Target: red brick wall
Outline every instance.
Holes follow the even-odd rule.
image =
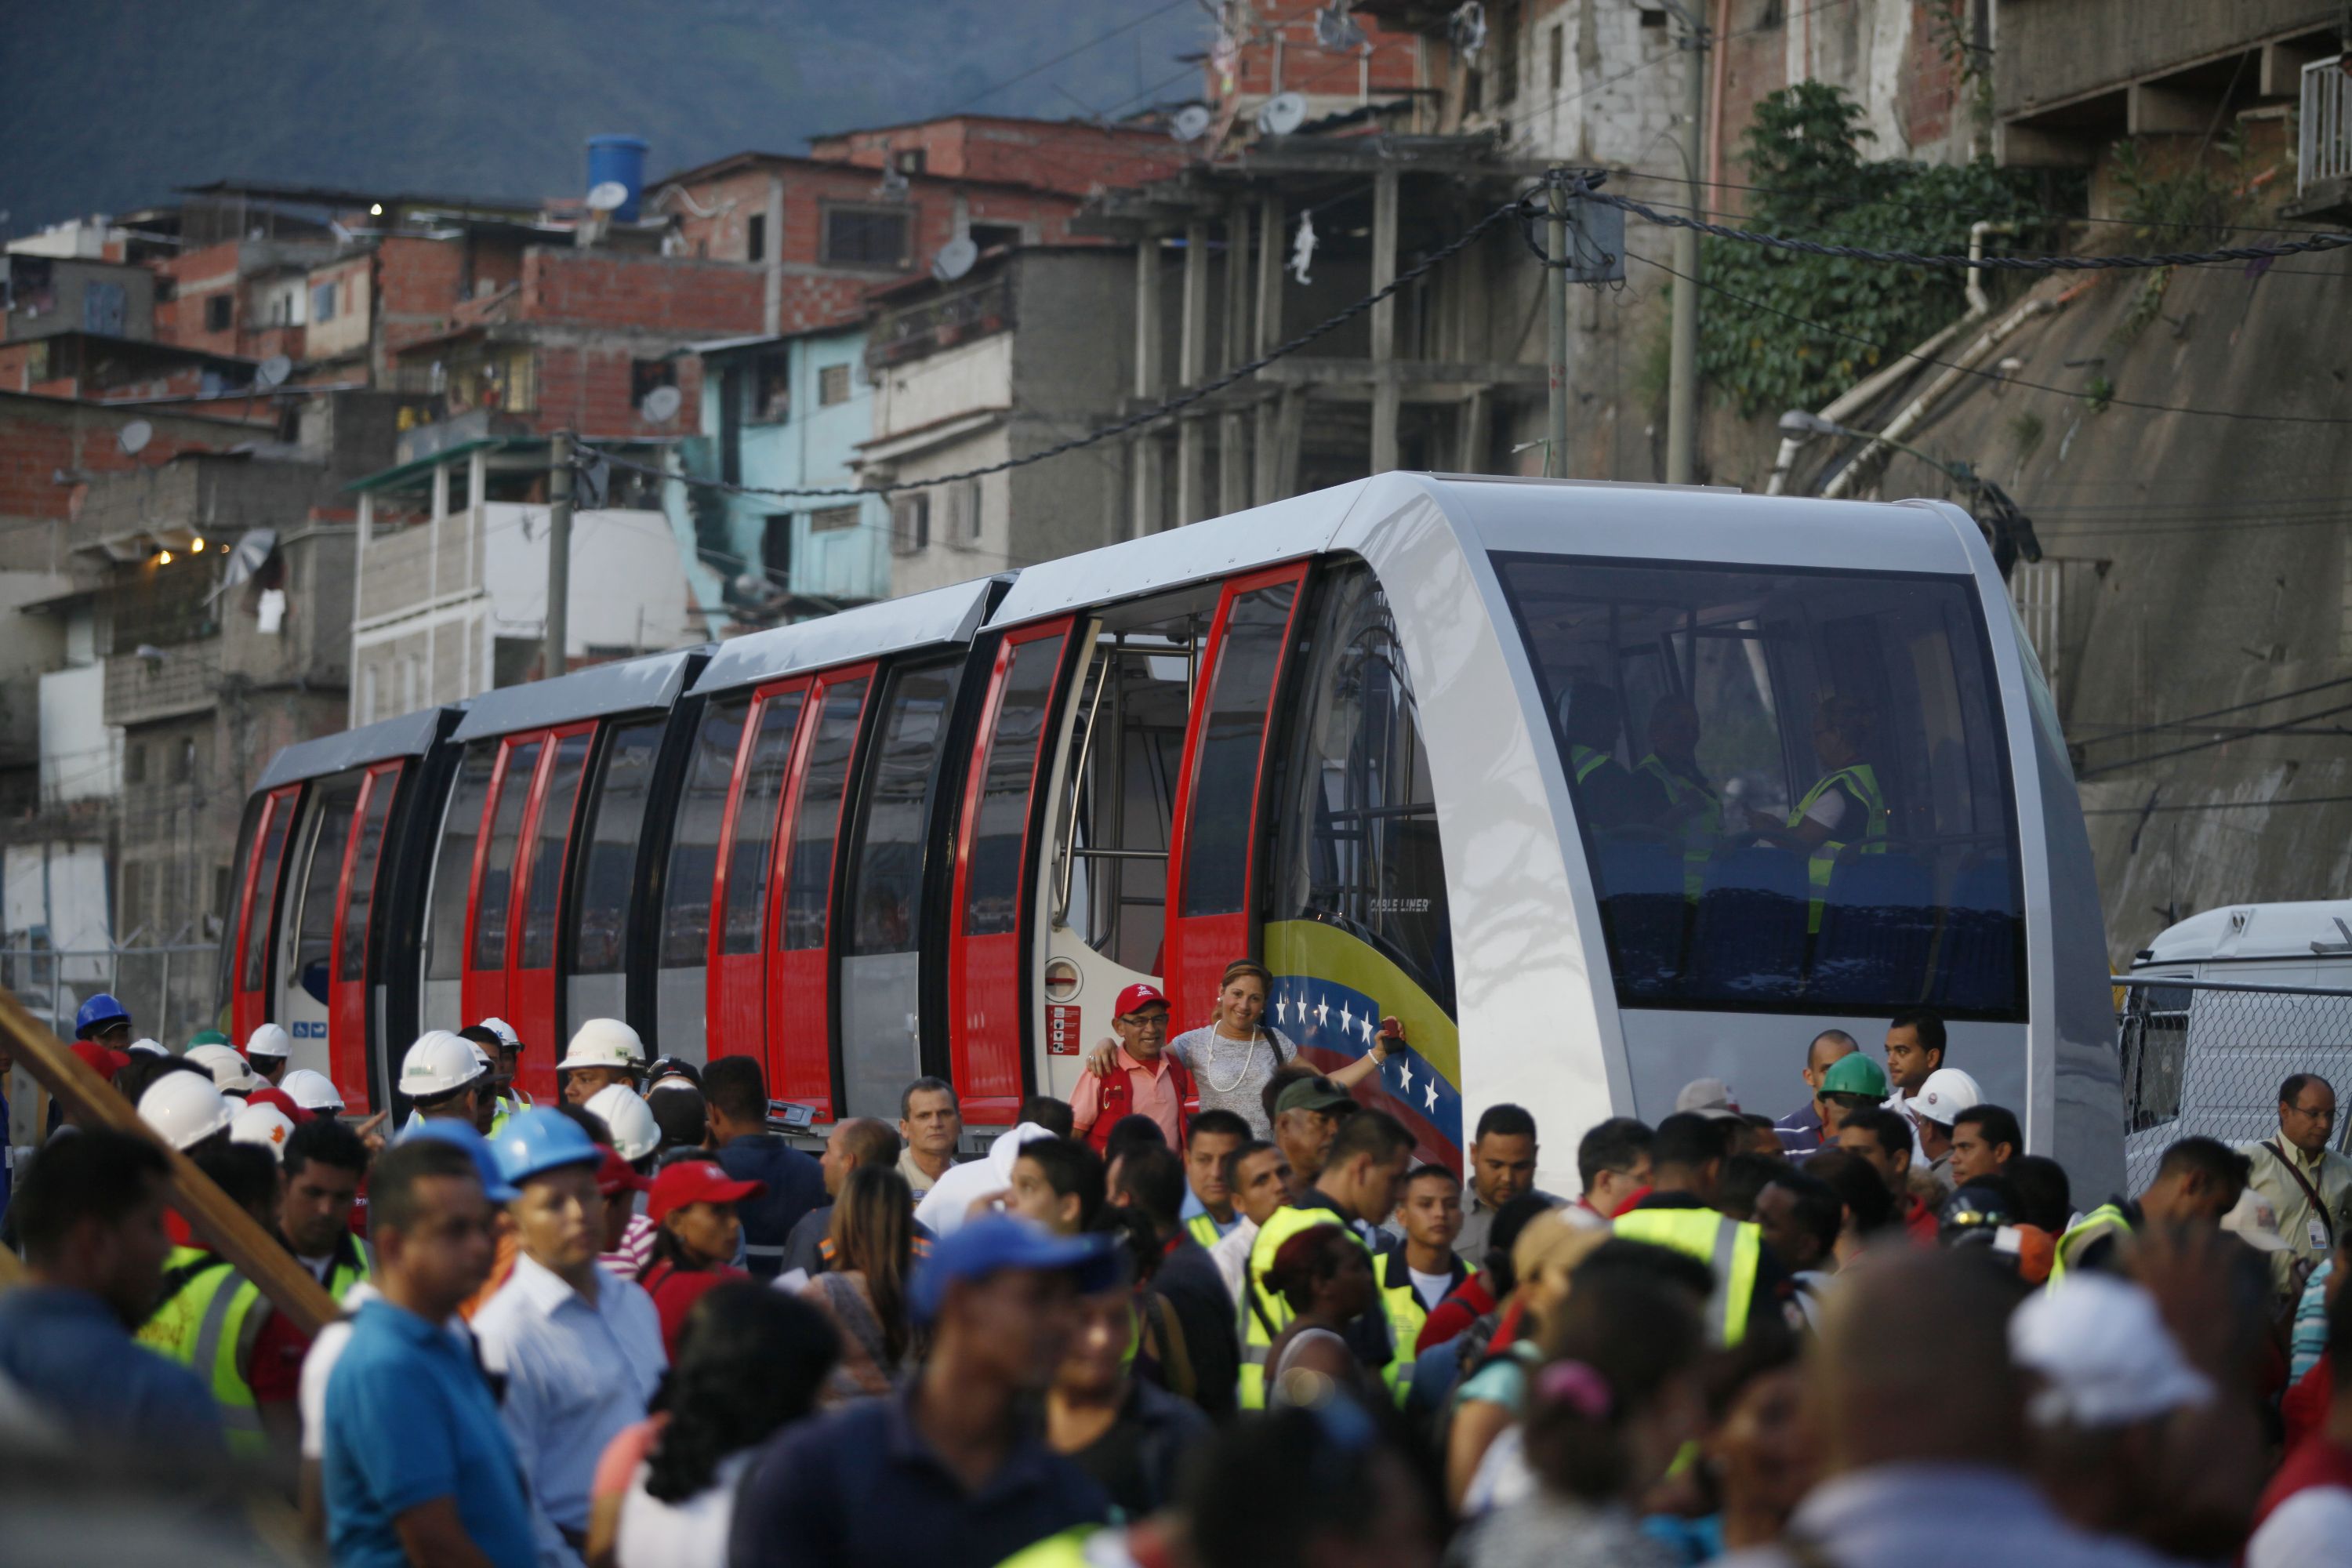
[[[698,399],[701,384],[701,361],[689,355],[674,360],[681,399],[680,410],[670,421],[656,425],[642,419],[631,398],[634,359],[656,356],[657,351],[547,345],[538,351],[538,410],[528,419],[542,434],[568,428],[591,437],[673,437],[699,432]]]
[[[165,259],[156,267],[160,276],[172,281],[173,300],[156,306],[156,335],[159,340],[226,354],[237,354],[237,330],[242,313],[237,275],[238,242],[229,241]],[[230,325],[226,331],[208,331],[206,300],[225,291],[231,300]]]
[[[1711,111],[1707,128],[1721,173],[1709,176],[1727,183],[1727,186],[1707,191],[1709,206],[1736,215],[1749,210],[1751,193],[1730,187],[1751,182],[1743,159],[1745,134],[1754,120],[1755,105],[1763,98],[1787,85],[1787,36],[1783,27],[1766,27],[1763,21],[1772,11],[1772,0],[1734,0],[1724,53],[1722,102]],[[1677,169],[1678,162],[1670,150],[1664,149],[1647,166]]]
[[[524,256],[516,319],[612,324],[650,332],[715,333],[759,331],[764,321],[764,279],[759,273],[740,268],[660,258],[644,258],[534,247]]]
[[[718,261],[744,262],[748,258],[747,218],[766,212],[771,169],[782,176],[783,190],[781,258],[789,265],[820,265],[823,210],[827,204],[872,205],[878,201],[877,174],[854,163],[824,164],[795,161],[745,169],[684,187],[694,206],[675,200],[664,209],[677,213],[682,236],[693,254]],[[1052,192],[963,185],[955,180],[927,175],[911,179],[906,203],[917,215],[912,270],[919,270],[951,233],[955,195],[961,191],[973,222],[1035,224],[1039,242],[1057,245],[1087,238],[1070,235],[1067,224],[1081,204],[1078,196]],[[695,206],[712,216],[698,218]]]
[[[28,377],[30,362],[37,353],[36,346],[29,342],[0,343],[0,391],[30,391]]]
[[[812,157],[872,168],[883,168],[892,152],[922,149],[928,175],[1032,184],[1082,196],[1100,187],[1140,184],[1174,171],[1186,161],[1185,152],[1160,132],[1030,120],[954,117],[943,120],[812,142]]]
[[[1282,89],[1322,95],[1353,92],[1359,84],[1360,50],[1326,51],[1316,43],[1314,19],[1324,0],[1258,0],[1251,39],[1239,53],[1234,89],[1244,96],[1262,96],[1274,92],[1275,39],[1283,43]],[[1370,84],[1375,93],[1410,89],[1415,85],[1415,39],[1413,34],[1380,27],[1370,16],[1359,15],[1354,18],[1371,46]],[[1204,95],[1213,100],[1219,94],[1213,61],[1203,65]]]
[[[151,409],[111,409],[90,404],[0,396],[0,516],[64,519],[72,515],[85,486],[57,484],[55,475],[61,469],[98,473],[127,471],[135,466],[152,467],[182,451],[220,449],[254,437],[256,426],[177,417]],[[121,428],[133,417],[147,421],[154,434],[135,460],[122,453],[116,441]],[[262,416],[256,424],[266,430],[270,421]]]
[[[1958,85],[1956,63],[1945,46],[1952,32],[1953,0],[1912,0],[1911,51],[1903,68],[1898,89],[1904,109],[1906,137],[1914,149],[1942,141],[1950,131]],[[1895,150],[1881,149],[1880,156],[1893,155]]]

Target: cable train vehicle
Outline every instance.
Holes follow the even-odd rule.
[[[401,1047],[422,1028],[501,1015],[525,1039],[523,1087],[549,1094],[561,1044],[585,1016],[625,1017],[656,1054],[759,1057],[774,1096],[811,1106],[820,1128],[847,1115],[897,1117],[902,1086],[923,1072],[952,1081],[975,1135],[1008,1126],[1025,1093],[1069,1094],[1125,984],[1160,982],[1182,1030],[1209,1021],[1224,964],[1255,955],[1276,974],[1265,1021],[1317,1063],[1345,1064],[1395,1015],[1411,1044],[1357,1089],[1404,1119],[1429,1156],[1457,1165],[1486,1105],[1523,1103],[1549,1133],[1542,1179],[1571,1192],[1576,1139],[1605,1116],[1663,1117],[1686,1081],[1717,1075],[1759,1110],[1801,1105],[1806,1044],[1829,1026],[1874,1046],[1890,1015],[1925,1006],[1949,1019],[1950,1053],[2090,1190],[2121,1178],[2121,1111],[2100,906],[2074,782],[2046,687],[1975,523],[1951,505],[1747,497],[1727,490],[1392,473],[983,579],[678,652],[608,664],[291,746],[276,756],[247,805],[220,972],[236,1036],[275,1019],[356,1108],[387,1103]]]

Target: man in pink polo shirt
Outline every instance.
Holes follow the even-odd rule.
[[[1171,1148],[1181,1148],[1188,1112],[1197,1107],[1197,1092],[1188,1069],[1166,1049],[1171,1007],[1157,988],[1140,984],[1127,986],[1117,997],[1113,1025],[1119,1044],[1109,1074],[1084,1073],[1071,1097],[1076,1133],[1100,1153],[1113,1127],[1123,1117],[1134,1114],[1149,1115],[1160,1128]]]

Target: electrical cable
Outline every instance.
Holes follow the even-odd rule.
[[[1018,84],[1121,35],[1177,9],[1189,7],[1194,0],[1168,0],[1168,3],[1138,16],[1020,73],[982,89],[936,118],[945,118],[967,112],[976,104],[1012,86]]]
[[[2351,676],[2292,689],[2287,691],[2168,721],[2085,739],[2082,743],[2103,743],[2161,731],[2181,729],[2202,721],[2303,696],[2352,683]]]
[[[2150,763],[2188,754],[2297,727],[2314,721],[2352,711],[2352,703],[2344,703],[2273,724],[2252,728],[2231,735],[2192,743],[2136,758],[2120,761],[2081,771],[2075,774],[2078,780],[2145,765]]]
[[[2239,802],[2213,802],[2107,807],[2084,807],[2083,816],[2145,816],[2150,815],[2228,810],[2267,810],[2284,807],[2352,803],[2352,794],[2323,796]]]

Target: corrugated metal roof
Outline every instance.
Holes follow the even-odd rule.
[[[265,791],[288,784],[328,775],[391,758],[423,755],[460,714],[461,707],[442,705],[287,746],[275,754],[256,787]]]
[[[720,645],[691,689],[696,694],[713,692],[871,657],[933,646],[968,641],[981,623],[999,578],[984,578],[846,610],[836,615],[731,639]]]
[[[671,707],[709,654],[706,647],[597,665],[560,678],[495,689],[473,700],[453,739],[462,742],[619,713]]]

